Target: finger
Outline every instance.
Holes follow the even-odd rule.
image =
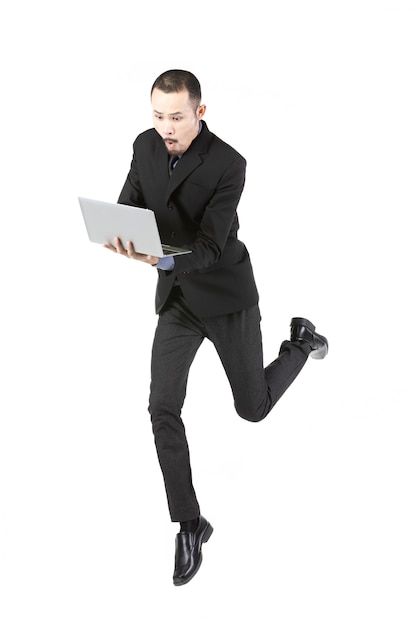
[[[129,257],[130,258],[134,259],[136,258],[136,254],[134,248],[134,247],[131,241],[128,241],[127,244],[127,254]]]
[[[116,250],[119,254],[121,254],[125,256],[127,255],[127,252],[122,245],[120,238],[116,237],[115,237],[114,241]]]

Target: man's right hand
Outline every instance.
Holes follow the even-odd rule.
[[[121,241],[119,237],[115,237],[114,241],[114,245],[108,244],[104,244],[104,247],[127,258],[144,262],[150,265],[155,265],[159,262],[159,257],[143,254],[139,253],[135,251],[132,242],[128,241],[126,250],[123,246]]]

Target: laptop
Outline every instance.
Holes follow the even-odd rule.
[[[78,198],[90,242],[114,245],[114,238],[119,237],[123,246],[127,248],[127,242],[131,241],[136,252],[161,258],[165,256],[177,255],[190,253],[191,250],[175,247],[162,243],[160,237],[154,212],[150,210],[122,204],[105,202],[88,198],[80,197]]]

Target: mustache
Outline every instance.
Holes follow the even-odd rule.
[[[169,142],[174,143],[178,143],[178,140],[171,138],[167,137],[169,138],[164,138],[164,142],[166,143]]]

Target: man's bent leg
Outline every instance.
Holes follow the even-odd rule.
[[[279,355],[271,364],[264,368],[262,339],[260,325],[261,318],[258,306],[254,306],[247,310],[210,320],[204,320],[206,324],[209,338],[213,341],[223,364],[231,386],[235,402],[235,408],[240,416],[250,421],[260,421],[268,414],[298,375],[306,362],[311,351],[310,346],[304,342],[284,341],[281,346]]]
[[[199,505],[193,488],[189,454],[184,425],[180,416],[185,397],[189,368],[204,337],[177,313],[173,315],[168,311],[161,314],[155,334],[152,352],[150,404],[149,408],[158,457],[164,479],[170,513],[172,521],[192,520],[200,515]]]

